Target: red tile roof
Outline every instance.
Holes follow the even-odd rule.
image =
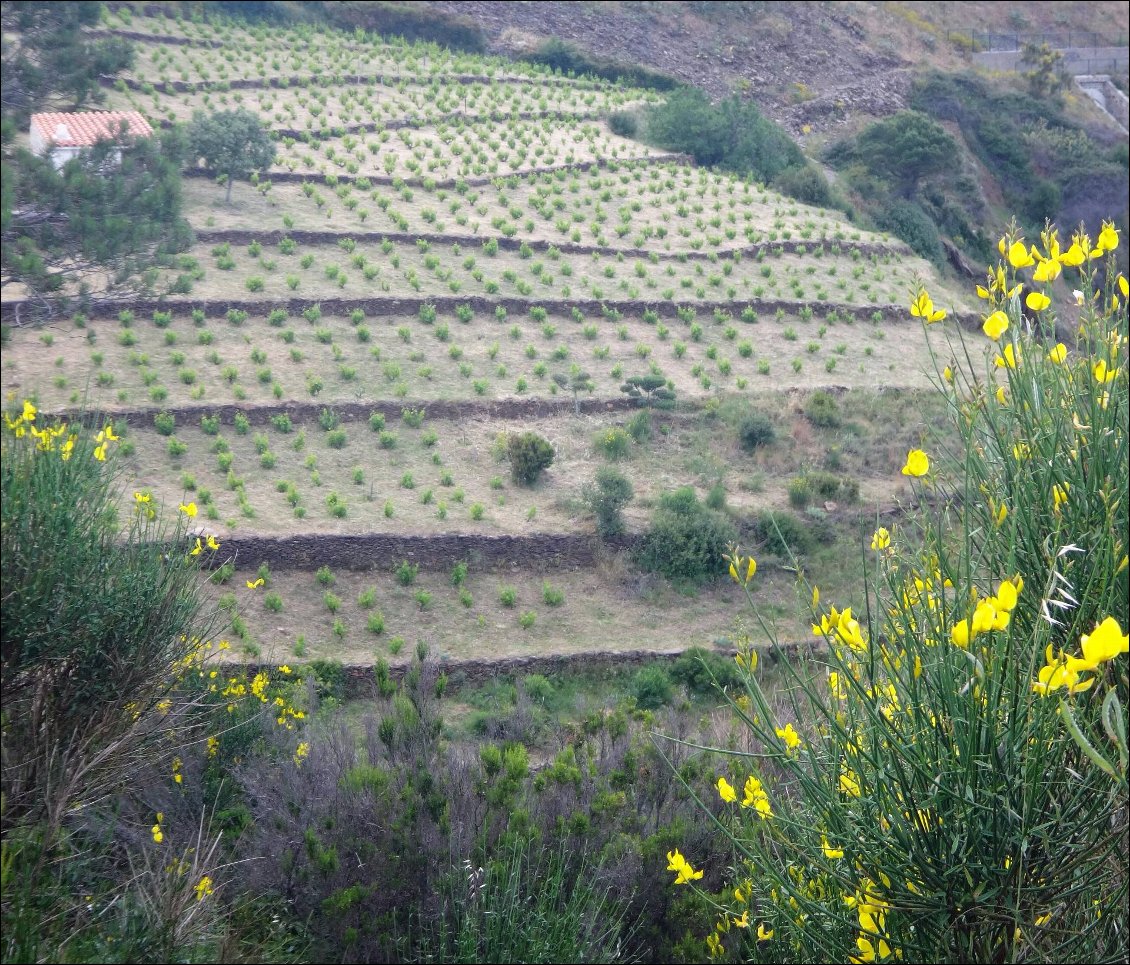
[[[31,122],[33,129],[38,127],[41,137],[59,147],[90,147],[100,141],[117,139],[119,129],[124,121],[128,126],[128,134],[133,137],[147,137],[153,134],[152,128],[138,111],[118,111],[112,112],[45,113],[32,115]]]

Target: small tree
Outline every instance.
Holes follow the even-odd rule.
[[[245,109],[210,114],[196,113],[189,127],[189,140],[191,156],[194,163],[203,160],[204,164],[226,182],[225,202],[230,204],[232,183],[236,179],[249,179],[252,172],[268,168],[275,159],[275,148],[268,131],[264,129],[256,115]]]
[[[593,392],[594,386],[590,374],[583,371],[576,371],[570,377],[558,372],[553,377],[554,382],[563,389],[571,389],[573,396],[575,414],[579,415],[579,392],[584,391]]]
[[[123,290],[144,294],[151,283],[146,271],[171,252],[186,249],[193,239],[191,229],[182,216],[180,167],[184,157],[184,133],[175,128],[156,137],[132,140],[126,132],[112,141],[103,141],[56,171],[50,161],[18,148],[4,162],[3,217],[0,232],[0,287],[19,282],[34,296],[76,293],[97,278],[98,295],[86,294],[88,298],[121,296]],[[107,163],[117,149],[122,148],[120,164]]]
[[[654,375],[632,376],[621,386],[621,391],[627,394],[634,399],[649,407],[662,408],[673,408],[675,400],[675,392],[668,387],[666,379],[662,376]]]
[[[541,473],[552,464],[555,455],[553,447],[547,440],[532,431],[520,434],[510,434],[507,443],[507,450],[511,466],[512,476],[515,482],[521,485],[531,485],[536,482]]]
[[[1059,99],[1070,83],[1070,77],[1064,67],[1064,54],[1045,43],[1040,44],[1026,43],[1022,47],[1021,62],[1030,69],[1023,74],[1033,96],[1040,98],[1052,98]]]
[[[858,158],[874,171],[887,177],[896,187],[902,197],[909,198],[922,180],[932,175],[952,170],[959,160],[958,146],[949,133],[931,117],[917,111],[903,110],[868,127],[857,139]]]
[[[619,470],[611,466],[602,466],[597,471],[592,482],[582,488],[582,497],[596,516],[596,528],[599,535],[606,538],[618,535],[625,530],[622,509],[632,498],[634,494],[630,481]]]

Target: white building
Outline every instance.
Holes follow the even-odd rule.
[[[152,136],[154,130],[138,111],[108,111],[104,112],[44,113],[31,115],[30,146],[33,153],[40,156],[48,156],[57,170],[81,151],[103,141],[120,141],[127,137],[133,139]],[[120,149],[112,152],[113,159],[119,164],[121,157]]]

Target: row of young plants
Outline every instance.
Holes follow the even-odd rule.
[[[423,237],[394,240],[385,236],[379,245],[342,235],[335,249],[305,247],[285,236],[271,247],[254,240],[245,248],[227,242],[195,247],[179,258],[166,276],[177,295],[193,295],[221,284],[249,296],[302,297],[357,297],[370,293],[406,297],[433,294],[557,300],[582,299],[689,303],[731,301],[755,310],[761,301],[852,307],[888,307],[922,270],[923,263],[888,254],[864,256],[855,248],[837,255],[820,246],[786,251],[783,246],[768,246],[747,258],[740,253],[691,259],[685,252],[665,257],[652,250],[646,257],[628,257],[622,252],[596,250],[587,256],[551,246],[542,253],[523,241],[517,250],[502,248],[497,239],[437,244]],[[595,220],[589,228],[594,244],[603,240],[604,223]]]
[[[447,657],[499,656],[498,648],[487,645],[490,635],[507,626],[533,632],[522,635],[519,650],[544,651],[547,637],[558,642],[568,636],[575,606],[556,614],[566,603],[565,589],[548,579],[505,582],[500,573],[477,575],[469,582],[467,562],[458,562],[448,575],[421,573],[419,565],[402,560],[387,573],[338,574],[325,565],[314,571],[273,573],[265,562],[256,571],[238,572],[228,563],[211,573],[216,605],[225,615],[225,632],[240,656],[269,663],[324,659],[364,665],[385,658],[401,664],[413,651],[404,651],[406,639]]]
[[[844,418],[834,396],[816,391],[804,404],[806,436],[817,426],[822,442],[795,451],[796,431],[785,425],[779,442],[774,422],[754,409],[730,403],[724,412],[653,422],[649,410],[640,410],[619,424],[562,420],[476,426],[471,433],[448,421],[423,423],[424,410],[405,408],[403,426],[388,422],[383,413],[373,412],[366,423],[344,423],[333,409],[323,409],[316,424],[297,424],[285,413],[274,414],[269,426],[254,430],[245,414],[237,410],[233,427],[222,425],[218,415],[202,414],[198,424],[179,425],[175,413],[161,412],[152,417],[156,432],[119,430],[123,437],[122,455],[139,486],[156,471],[164,481],[145,490],[169,507],[183,497],[197,500],[205,519],[229,527],[306,531],[312,527],[387,528],[381,517],[395,527],[459,528],[484,519],[494,528],[543,531],[572,528],[590,482],[573,479],[577,467],[609,462],[621,465],[622,486],[646,508],[683,472],[699,477],[712,509],[725,506],[727,487],[762,496],[757,503],[780,499],[788,474],[788,502],[799,510],[832,502],[849,507],[860,499],[859,468],[868,464],[875,473],[891,443],[868,442],[869,429]],[[527,479],[509,448],[509,438],[531,427],[552,439],[553,460],[568,467],[531,493],[521,490]]]
[[[644,248],[664,254],[673,251],[717,252],[720,256],[751,244],[787,242],[830,248],[833,255],[857,242],[881,246],[882,236],[859,231],[826,209],[805,207],[735,178],[685,166],[628,162],[582,172],[566,168],[496,179],[484,185],[441,187],[425,182],[412,185],[328,177],[325,185],[299,186],[273,184],[269,199],[282,209],[282,227],[291,231],[312,202],[323,217],[329,208],[342,233],[380,231],[373,208],[380,208],[395,229],[422,234],[447,231],[458,234],[471,230],[471,215],[477,215],[480,235],[488,225],[500,235],[505,224],[521,228],[523,240],[582,241],[585,234],[572,238],[599,208],[616,214],[619,224],[631,223],[633,231],[608,230],[608,248]],[[197,227],[210,227],[219,216],[227,226],[261,230],[260,212],[234,210],[209,214]],[[215,197],[190,183],[185,190],[203,205]],[[388,130],[368,139],[379,151],[393,138]],[[698,230],[688,237],[677,230],[683,225]]]
[[[161,55],[158,70],[164,74],[154,79],[147,71],[142,80],[189,80],[219,85],[242,79],[257,80],[265,84],[283,78],[301,77],[306,78],[400,75],[417,80],[448,75],[478,75],[495,82],[510,79],[553,86],[573,86],[598,90],[619,90],[621,86],[598,78],[573,79],[536,64],[483,55],[457,53],[429,43],[407,42],[400,38],[385,38],[359,31],[349,32],[310,25],[273,26],[261,23],[251,26],[229,19],[195,21],[183,36],[196,42],[192,45],[160,43],[175,22],[147,17],[130,17],[127,21],[106,20],[108,29],[150,34]],[[227,49],[238,49],[244,56],[236,60],[226,56]],[[148,59],[152,64],[154,52],[150,50]]]
[[[647,158],[653,150],[607,133],[594,123],[575,123],[577,119],[551,113],[536,121],[511,117],[503,121],[470,118],[460,124],[459,130],[432,141],[425,130],[422,138],[431,142],[429,148],[412,148],[414,129],[401,126],[397,132],[406,149],[370,151],[373,141],[358,134],[301,143],[290,137],[283,138],[273,171],[325,173],[345,173],[355,177],[431,177],[438,180],[471,177],[504,177],[536,169],[592,163],[603,160]],[[515,148],[502,147],[503,141],[515,141]]]
[[[293,319],[280,307],[263,322],[233,308],[226,319],[207,319],[199,309],[190,317],[159,310],[157,324],[124,316],[127,323],[65,322],[36,333],[24,329],[10,332],[0,378],[5,388],[38,380],[37,400],[52,409],[84,402],[93,407],[175,406],[196,402],[356,401],[374,392],[401,399],[532,397],[623,398],[633,378],[662,379],[680,398],[773,388],[783,373],[792,385],[867,385],[880,375],[891,385],[913,386],[923,381],[907,360],[924,357],[922,350],[907,351],[882,323],[858,324],[832,310],[823,320],[774,316],[762,323],[748,307],[739,318],[691,315],[691,309],[680,309],[681,319],[662,320],[649,309],[640,320],[626,320],[608,306],[601,318],[590,318],[576,309],[570,318],[551,318],[544,307],[535,306],[527,320],[510,316],[501,307],[482,319],[469,305],[447,320],[425,301],[415,319],[368,320],[359,309],[348,319],[321,315],[315,304]]]
[[[171,94],[154,86],[150,94],[123,83],[116,88],[112,101],[140,111],[149,119],[186,120],[194,110],[220,110],[244,107],[264,117],[273,129],[304,131],[320,138],[337,128],[367,128],[384,123],[427,125],[457,113],[470,121],[476,117],[533,112],[587,115],[621,109],[648,99],[648,94],[619,88],[600,90],[571,87],[461,81],[457,86],[450,85],[446,76],[425,80],[404,76],[364,85],[317,85],[280,88],[188,91]],[[183,71],[178,79],[188,81]],[[165,53],[157,48],[152,56]]]

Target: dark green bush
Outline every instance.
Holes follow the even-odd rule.
[[[670,76],[641,65],[624,63],[594,56],[559,38],[550,38],[541,44],[537,50],[523,56],[527,60],[564,73],[599,77],[626,85],[664,91],[676,89],[679,85],[679,81]]]
[[[310,671],[314,677],[316,690],[320,698],[331,697],[340,701],[345,695],[345,672],[343,664],[339,661],[326,659],[314,659],[308,665]]]
[[[895,187],[897,194],[908,198],[923,178],[957,168],[959,159],[957,143],[938,122],[918,111],[905,110],[870,125],[855,140],[854,153],[869,169],[886,177]]]
[[[726,516],[702,506],[691,487],[685,487],[663,496],[637,554],[639,565],[646,570],[659,573],[671,579],[700,579],[723,573],[722,556],[737,536],[734,527]]]
[[[936,263],[941,263],[944,258],[944,251],[937,227],[918,203],[902,200],[891,202],[876,215],[876,222],[881,229],[889,232],[908,244],[915,253]]]
[[[670,670],[670,676],[676,682],[683,685],[690,693],[702,696],[708,696],[716,693],[716,687],[728,688],[741,684],[741,675],[735,662],[728,657],[699,647],[692,647],[679,656]]]
[[[609,127],[613,134],[630,138],[635,137],[638,132],[638,120],[634,113],[627,111],[615,111],[609,117]]]
[[[832,395],[823,391],[815,391],[806,401],[804,407],[804,413],[812,424],[821,428],[835,428],[841,426],[841,418],[838,404]]]
[[[790,168],[803,167],[806,162],[803,154],[784,129],[762,115],[752,102],[733,96],[713,105],[705,93],[697,88],[683,88],[671,94],[664,104],[649,109],[647,116],[647,137],[661,147],[693,155],[697,163],[709,166],[717,165],[745,176],[751,176],[768,183]]]
[[[768,511],[756,518],[755,533],[765,552],[784,559],[791,555],[803,556],[812,551],[815,539],[806,524],[791,513]]]
[[[635,699],[638,707],[644,710],[655,710],[669,703],[675,690],[670,675],[665,668],[656,663],[642,668],[634,676],[630,685],[630,692]]]
[[[787,168],[774,178],[771,185],[776,191],[809,205],[827,207],[835,206],[836,198],[830,184],[822,172],[811,163]]]
[[[763,446],[771,444],[775,439],[775,430],[771,421],[761,413],[751,412],[744,415],[741,419],[738,426],[738,436],[741,447],[747,451],[753,451]]]
[[[385,36],[399,36],[411,41],[429,42],[455,50],[482,53],[487,49],[487,39],[482,29],[470,18],[429,7],[425,9],[392,2],[332,4],[322,8],[322,13],[332,22],[348,29],[358,28]],[[278,4],[240,4],[240,7],[278,7]]]
[[[808,494],[820,500],[840,500],[844,502],[854,502],[858,500],[859,490],[858,482],[853,479],[842,477],[830,472],[819,470],[811,470],[801,477],[797,477],[793,482],[802,482]],[[792,483],[790,483],[790,498],[792,494]]]
[[[154,426],[158,434],[165,436],[170,436],[174,432],[176,421],[175,414],[167,412],[159,412],[154,417]]]
[[[554,449],[547,440],[532,431],[520,434],[511,434],[507,441],[507,451],[511,467],[512,478],[520,485],[532,485],[538,479],[542,472],[552,464],[554,457]]]

